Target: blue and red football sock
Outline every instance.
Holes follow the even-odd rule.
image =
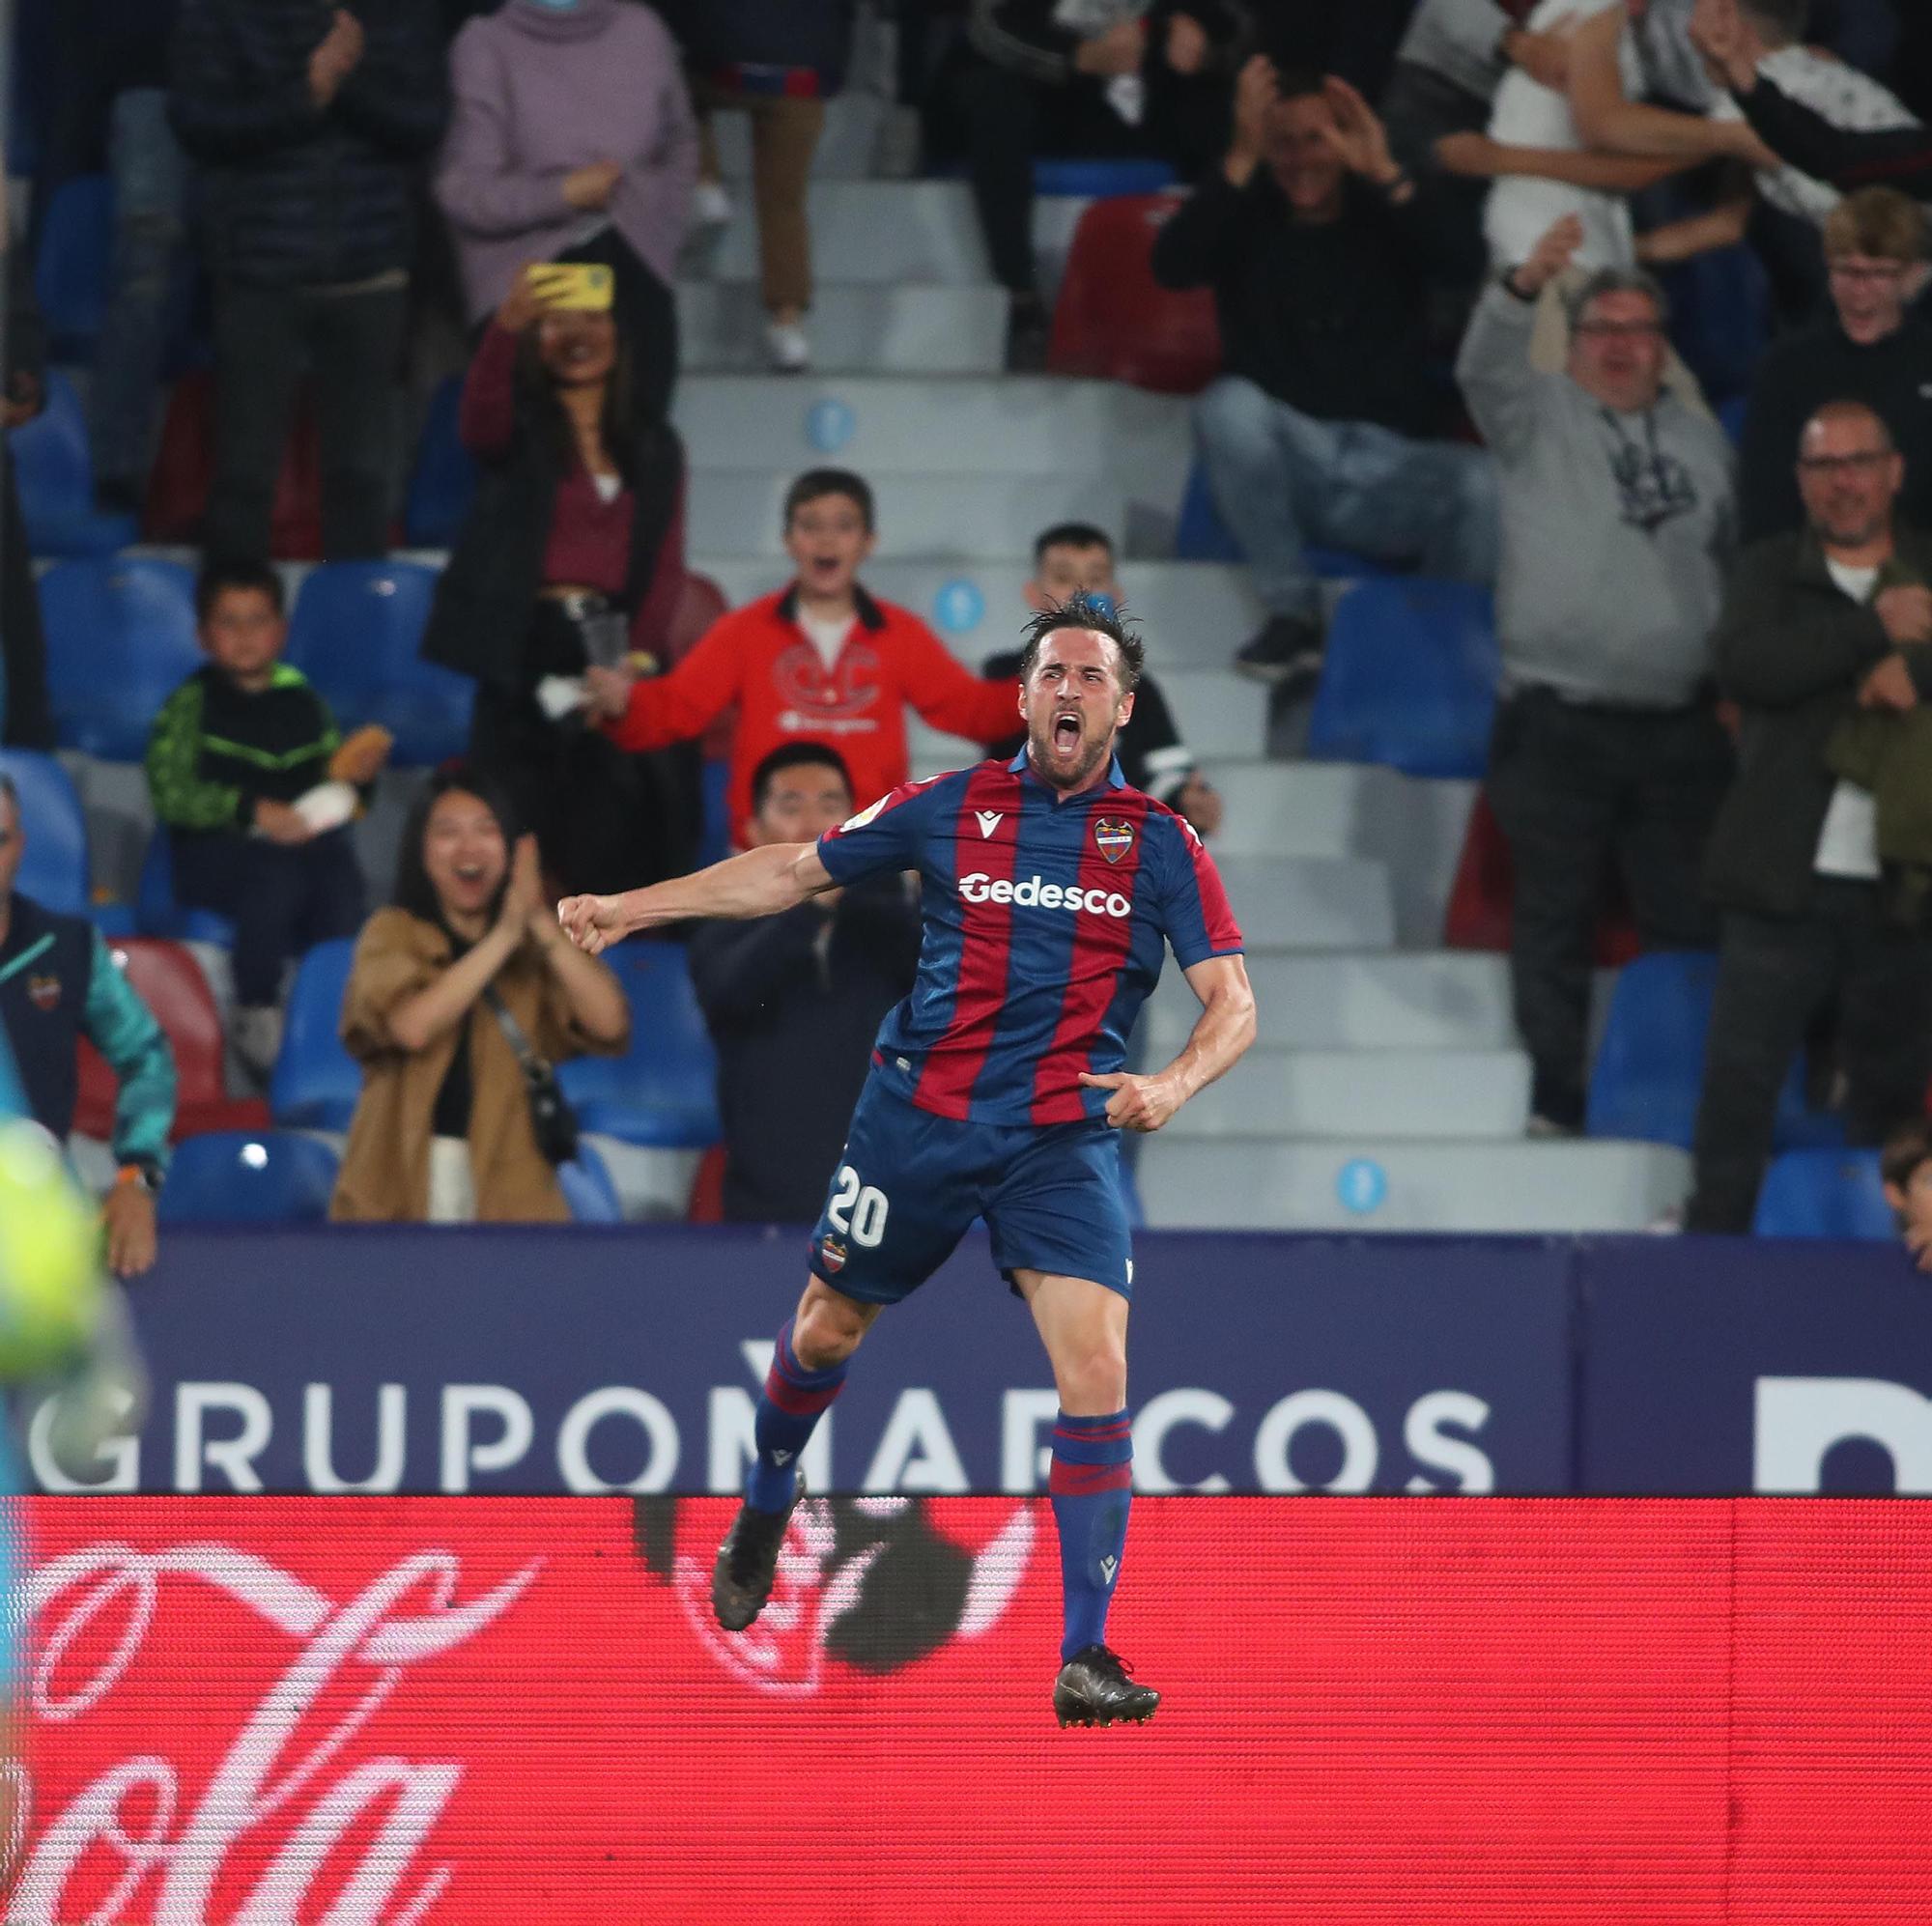
[[[754,1430],[755,1456],[748,1479],[745,1502],[757,1511],[782,1512],[791,1505],[796,1487],[797,1462],[819,1419],[839,1393],[847,1374],[849,1359],[815,1372],[802,1366],[792,1346],[793,1320],[788,1320],[779,1334],[772,1363],[755,1409]]]
[[[1123,1554],[1131,1499],[1132,1439],[1125,1409],[1108,1416],[1058,1416],[1052,1441],[1049,1488],[1061,1544],[1065,1622],[1063,1662],[1089,1645],[1103,1644],[1108,1609]]]

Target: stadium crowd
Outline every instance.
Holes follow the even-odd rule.
[[[271,1091],[305,955],[353,937],[338,1023],[360,1078],[331,1213],[427,1221],[563,1219],[579,1131],[552,1065],[647,1047],[655,1009],[631,981],[560,938],[552,903],[678,875],[719,844],[805,840],[911,776],[907,711],[973,755],[1017,748],[1016,657],[965,666],[924,621],[861,580],[894,524],[891,481],[825,465],[791,478],[780,511],[788,584],[733,609],[687,564],[693,461],[676,427],[680,266],[736,217],[720,139],[747,119],[763,364],[790,376],[812,367],[815,291],[806,192],[828,112],[881,23],[849,0],[66,0],[21,11],[26,214],[7,257],[6,425],[24,430],[56,396],[34,290],[80,185],[104,182],[111,225],[91,355],[57,357],[84,401],[94,523],[171,553],[192,541],[200,666],[156,693],[145,766],[175,914],[218,919],[230,977],[228,1096]],[[1264,613],[1228,650],[1286,726],[1327,671],[1333,550],[1362,567],[1493,588],[1501,671],[1483,792],[1513,861],[1512,985],[1537,1135],[1584,1129],[1593,948],[1612,870],[1644,949],[1718,954],[1687,1228],[1747,1232],[1793,1054],[1854,1146],[1885,1144],[1892,1207],[1920,1228],[1932,1019],[1932,75],[1925,10],[1889,0],[900,0],[881,169],[963,172],[997,289],[1009,372],[1055,368],[1056,315],[1035,248],[1036,161],[1160,162],[1182,182],[1142,251],[1151,326],[1168,301],[1211,300],[1220,350],[1190,406],[1207,492]],[[919,924],[908,888],[838,890],[768,922],[678,932],[717,1055],[724,1216],[796,1223],[815,1214],[880,1017],[909,985]],[[108,1208],[119,1268],[143,1268],[181,1116],[164,1038],[84,905],[41,905],[14,879],[43,828],[17,783],[0,779],[0,1011],[39,1116],[63,1138],[74,1127],[83,1034],[120,1077]],[[401,541],[404,448],[433,437],[440,383],[475,487],[442,539],[419,659],[466,682],[468,741],[404,766],[396,722],[336,713],[289,649],[284,561],[381,562]],[[55,718],[29,526],[10,464],[0,531],[0,738],[11,751],[76,750]],[[1120,747],[1129,779],[1212,838],[1228,808],[1152,675]],[[1082,589],[1118,604],[1124,531],[1079,519],[1072,504],[1033,545],[1032,606]],[[1761,341],[1682,325],[1673,293],[1760,289]],[[355,832],[386,794],[406,808],[393,877],[364,875]]]

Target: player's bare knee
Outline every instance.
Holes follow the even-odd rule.
[[[842,1362],[855,1351],[876,1315],[877,1307],[863,1305],[813,1283],[807,1290],[795,1317],[791,1341],[794,1352],[805,1369],[817,1372]]]
[[[1126,1385],[1126,1359],[1124,1346],[1108,1337],[1068,1347],[1053,1361],[1063,1407],[1076,1415],[1105,1415],[1124,1408]]]

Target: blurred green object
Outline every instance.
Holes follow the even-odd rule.
[[[59,1371],[86,1350],[100,1322],[104,1289],[99,1214],[74,1182],[54,1142],[41,1126],[21,1117],[0,1123],[0,1381],[12,1382]]]

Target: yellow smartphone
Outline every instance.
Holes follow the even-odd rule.
[[[593,263],[551,263],[530,265],[526,270],[527,283],[549,308],[568,311],[608,312],[613,305],[613,274],[610,266]]]

